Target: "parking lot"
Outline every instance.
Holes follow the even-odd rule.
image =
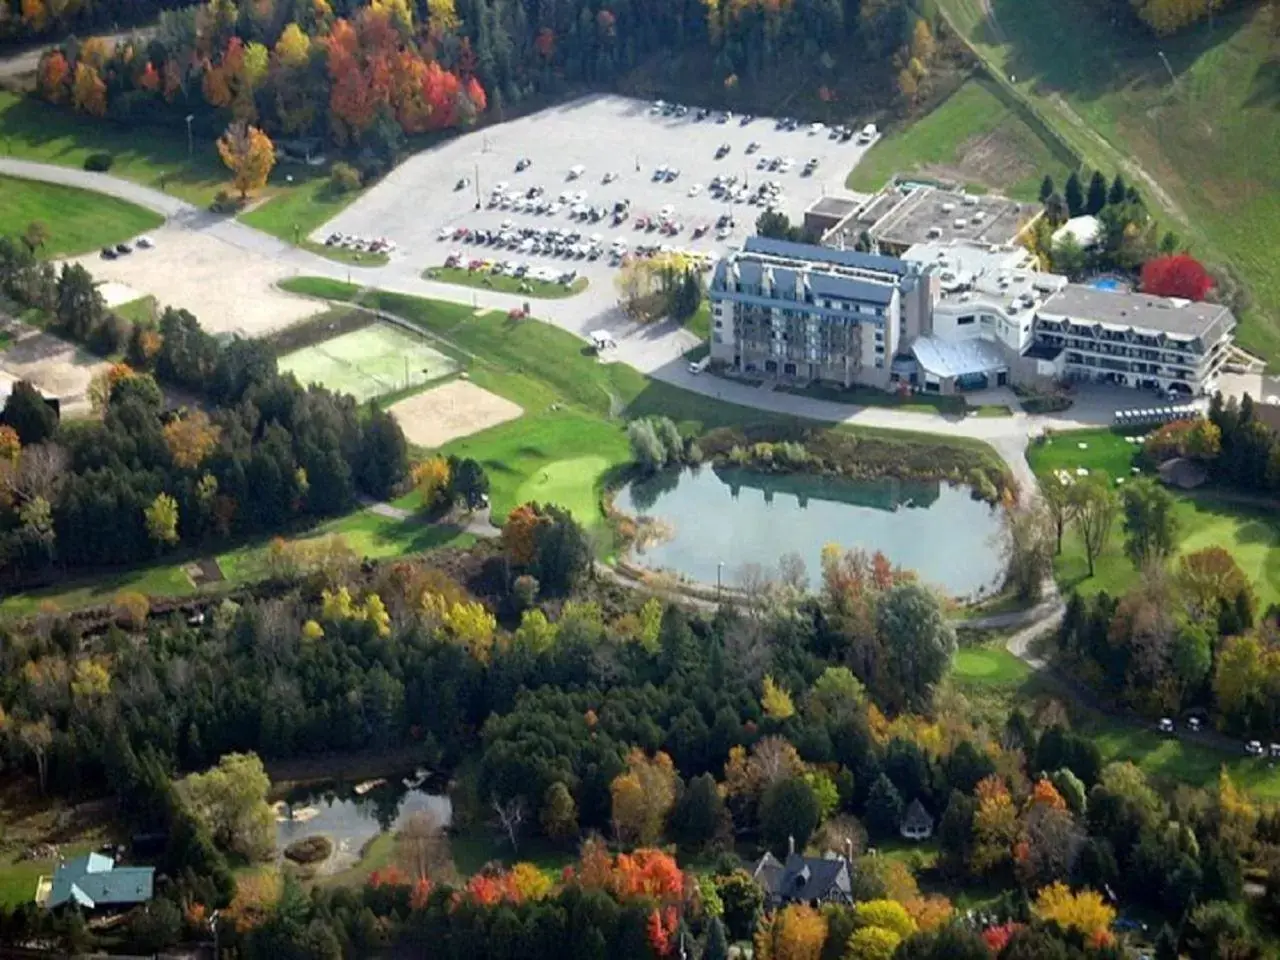
[[[586,296],[611,307],[615,299],[612,249],[662,246],[710,256],[742,243],[769,202],[797,223],[806,207],[823,194],[842,193],[845,177],[870,144],[830,136],[829,130],[781,129],[775,119],[709,115],[701,120],[692,104],[682,116],[663,112],[650,102],[604,95],[585,98],[457,138],[408,159],[372,189],[312,236],[321,242],[334,233],[386,238],[398,246],[391,256],[396,273],[442,265],[451,253],[460,254],[463,267],[473,260],[511,261],[558,276],[571,270],[592,279]],[[503,243],[454,236],[462,229],[509,235]],[[716,198],[710,186],[715,178],[737,177],[733,188]],[[768,180],[777,187],[763,203],[750,200]],[[637,222],[664,219],[670,226],[638,229]],[[614,219],[614,208],[627,200],[626,217]],[[728,215],[733,225],[716,226]]]

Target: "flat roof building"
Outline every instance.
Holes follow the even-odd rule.
[[[1038,205],[1021,203],[998,195],[979,195],[927,185],[917,185],[905,191],[895,186],[888,188],[823,236],[823,243],[834,247],[853,247],[867,234],[874,250],[894,255],[902,255],[913,245],[934,241],[944,242],[961,241],[982,244],[1006,245],[1013,243],[1026,226],[1044,213]]]
[[[813,202],[804,214],[803,224],[806,235],[814,237],[820,237],[858,210],[865,203],[866,197],[824,196]]]

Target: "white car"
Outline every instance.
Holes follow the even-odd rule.
[[[514,222],[510,219],[506,219],[500,224],[500,229],[505,232],[514,229]]]
[[[498,181],[493,187],[492,192],[496,194],[505,193],[509,186],[508,181]]]
[[[719,240],[724,240],[729,238],[732,232],[732,228],[728,226],[723,226],[717,230],[716,237]]]
[[[824,124],[820,122],[814,122],[809,129],[809,135],[816,135],[822,132],[825,128]]]
[[[780,169],[782,172],[786,172],[793,168],[795,162],[793,158],[787,157],[782,160],[780,164]]]
[[[702,185],[695,183],[689,188],[688,195],[690,197],[696,197],[702,192]]]
[[[669,220],[674,214],[674,209],[670,204],[662,207],[658,214],[661,220]]]

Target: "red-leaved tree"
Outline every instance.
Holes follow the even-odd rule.
[[[1174,297],[1197,301],[1203,301],[1215,283],[1202,264],[1188,254],[1174,254],[1154,258],[1145,263],[1141,272],[1141,288],[1143,292],[1169,297]]]

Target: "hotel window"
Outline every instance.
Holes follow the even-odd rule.
[[[975,324],[975,316],[971,315],[959,316],[956,321],[957,326],[963,326]]]

